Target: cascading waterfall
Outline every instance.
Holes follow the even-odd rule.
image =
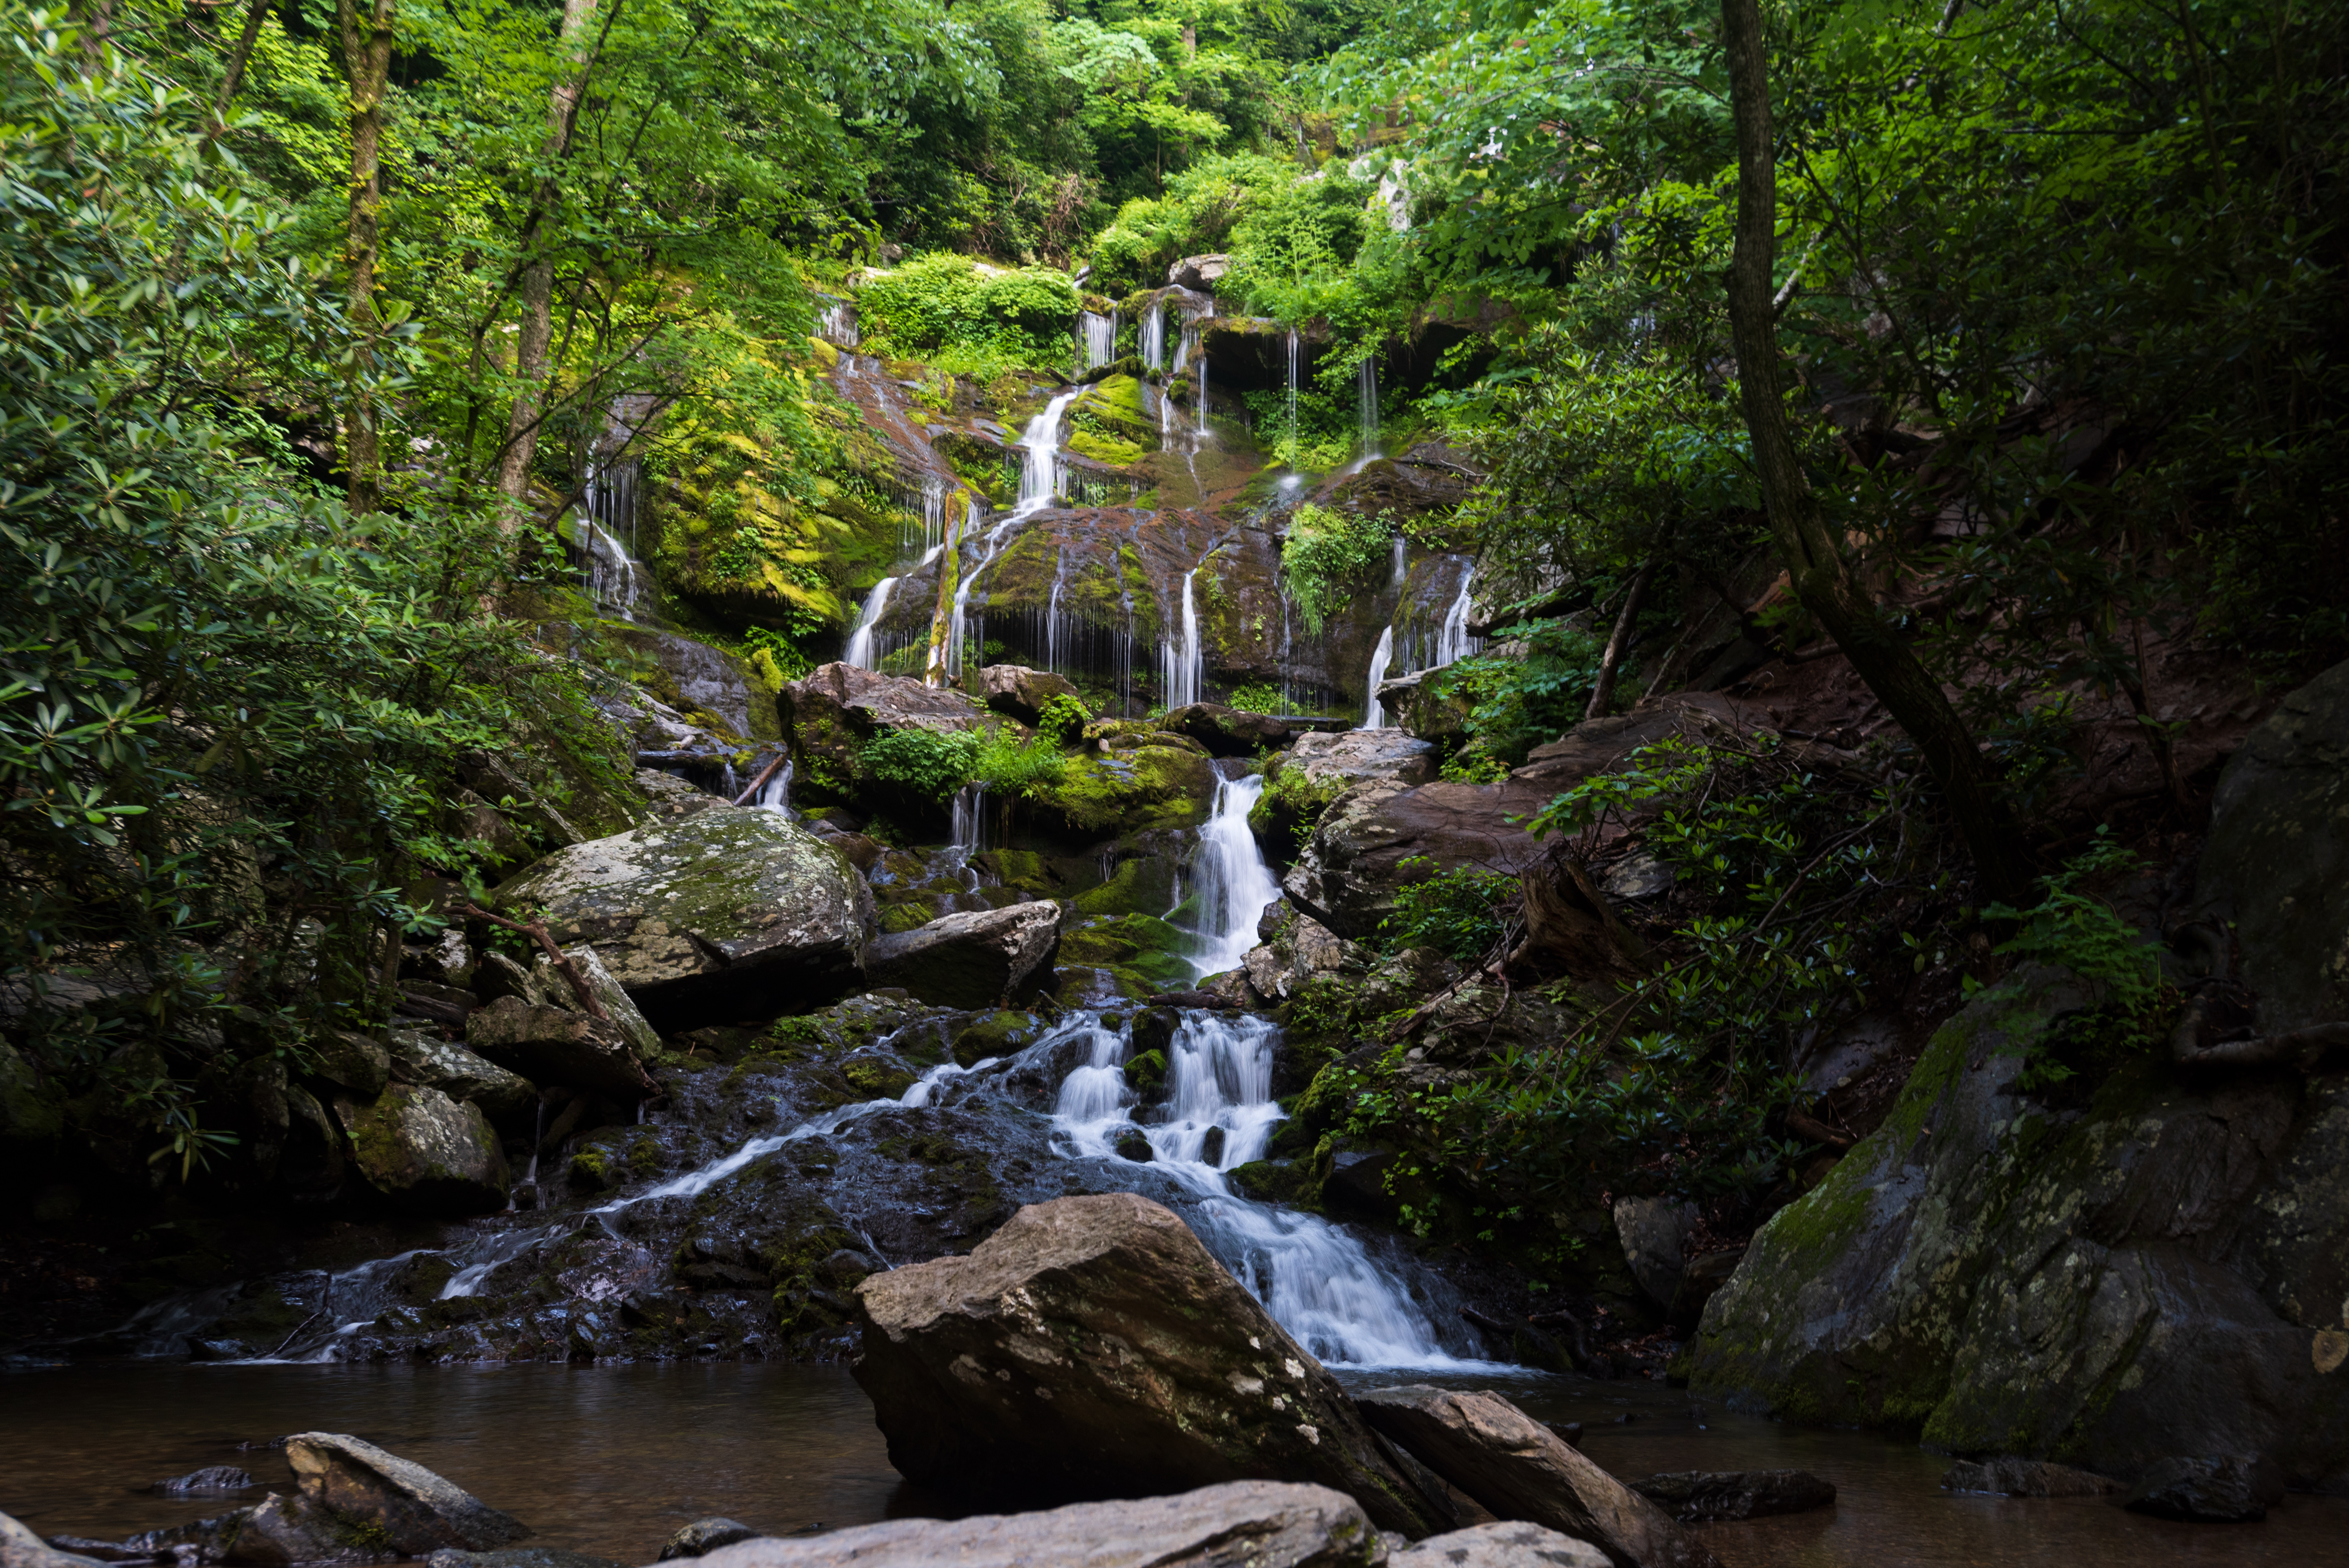
[[[1195,428],[1198,439],[1203,441],[1210,436],[1208,398],[1208,363],[1203,350],[1195,357],[1195,397],[1197,410]]]
[[[1281,897],[1281,889],[1264,859],[1247,821],[1248,813],[1261,796],[1266,782],[1261,774],[1219,781],[1207,822],[1200,828],[1195,897],[1200,912],[1199,948],[1192,961],[1201,978],[1235,969],[1257,940],[1257,926],[1265,909]]]
[[[754,808],[789,813],[790,808],[790,793],[794,763],[788,756],[778,770],[767,780],[751,804]]]
[[[1473,569],[1464,572],[1459,588],[1440,628],[1433,668],[1440,668],[1474,654],[1482,648],[1482,640],[1468,635],[1466,626],[1471,606]]]
[[[953,596],[947,646],[947,670],[949,680],[960,679],[969,599],[975,584],[991,564],[1007,536],[1020,524],[1050,504],[1059,487],[1059,436],[1061,415],[1087,389],[1079,387],[1058,394],[1030,421],[1021,438],[1022,467],[1018,502],[1012,511],[985,533],[980,560],[959,582]],[[971,524],[981,521],[980,504],[974,497],[965,537]]]
[[[1085,368],[1089,370],[1109,364],[1114,359],[1118,317],[1115,310],[1104,316],[1089,311],[1080,311],[1078,318]]]
[[[817,317],[817,335],[835,347],[845,349],[855,349],[860,342],[855,306],[847,300],[823,296],[826,300]]]
[[[1292,326],[1287,332],[1287,411],[1289,465],[1292,474],[1300,471],[1300,446],[1298,408],[1298,389],[1299,369],[1299,332]]]
[[[1146,369],[1156,371],[1164,369],[1164,311],[1163,301],[1154,301],[1140,324],[1140,345],[1141,356]]]
[[[634,619],[633,610],[644,599],[645,574],[635,556],[640,462],[631,461],[611,463],[590,457],[576,513],[579,546],[584,556],[585,584],[594,603],[616,611],[625,619]]]
[[[1162,683],[1166,709],[1171,710],[1199,701],[1203,661],[1194,596],[1195,580],[1198,568],[1195,567],[1183,579],[1180,643],[1171,639],[1161,644]]]
[[[876,649],[876,625],[885,612],[891,593],[899,579],[895,577],[884,577],[875,586],[867,597],[843,656],[843,662],[860,668],[878,670],[881,654]]]
[[[1362,728],[1375,730],[1384,727],[1384,713],[1377,694],[1380,686],[1386,679],[1392,654],[1393,628],[1391,624],[1384,628],[1372,654],[1368,674],[1366,711]]]
[[[1376,362],[1374,357],[1366,357],[1361,363],[1358,372],[1358,404],[1360,455],[1366,459],[1380,456],[1380,408]]]
[[[961,852],[966,857],[984,848],[987,793],[985,785],[975,783],[961,786],[952,803],[949,849]]]

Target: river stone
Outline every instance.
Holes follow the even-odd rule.
[[[1268,715],[1245,712],[1218,704],[1201,702],[1176,708],[1164,714],[1159,721],[1162,729],[1195,739],[1216,757],[1246,757],[1288,745],[1291,733],[1288,724]]]
[[[955,1521],[906,1519],[833,1532],[812,1538],[760,1538],[716,1550],[701,1560],[711,1568],[1040,1568],[1064,1563],[1090,1568],[1373,1568],[1385,1558],[1377,1534],[1355,1501],[1325,1486],[1255,1480],[1214,1485],[1175,1495],[1078,1504],[1028,1513],[976,1516]]]
[[[1333,1485],[1355,1497],[1378,1526],[1423,1536],[1431,1529],[1425,1503],[1386,1459],[1337,1382],[1283,1331],[1172,1211],[1133,1193],[1067,1198],[1026,1208],[966,1257],[946,1257],[871,1276],[856,1288],[864,1345],[854,1375],[874,1400],[893,1465],[916,1483],[986,1495],[1099,1496],[1278,1476]]]
[[[1700,1217],[1695,1204],[1660,1197],[1625,1197],[1614,1202],[1613,1216],[1629,1269],[1641,1291],[1660,1309],[1670,1309],[1675,1298],[1684,1267],[1683,1250],[1686,1236]]]
[[[454,1101],[434,1088],[394,1084],[370,1104],[337,1097],[334,1109],[349,1139],[355,1163],[374,1189],[406,1210],[454,1216],[492,1212],[505,1206],[509,1169],[496,1137],[478,1106]]]
[[[659,1552],[658,1561],[665,1562],[686,1558],[698,1558],[718,1549],[758,1537],[760,1532],[731,1519],[711,1516],[691,1521],[674,1532]]]
[[[1170,265],[1166,275],[1168,286],[1196,291],[1212,293],[1214,287],[1230,270],[1233,262],[1227,254],[1215,253],[1185,257]]]
[[[2200,1522],[2236,1522],[2263,1520],[2269,1508],[2281,1501],[2284,1490],[2272,1466],[2246,1456],[2168,1457],[2150,1464],[2123,1505],[2131,1511],[2175,1520]]]
[[[1720,1568],[1710,1550],[1658,1508],[1619,1482],[1551,1431],[1495,1393],[1466,1393],[1413,1385],[1369,1391],[1357,1400],[1362,1416],[1375,1429],[1404,1448],[1472,1500],[1502,1520],[1529,1521],[1598,1547],[1616,1568]]]
[[[1434,1536],[1389,1554],[1386,1568],[1609,1568],[1609,1557],[1599,1548],[1541,1525],[1526,1521],[1494,1521]]]
[[[510,909],[546,908],[563,943],[586,942],[655,1027],[669,1032],[810,1006],[852,987],[858,978],[874,919],[871,890],[843,857],[775,811],[726,807],[582,844],[543,858],[497,889],[497,901]]]
[[[837,794],[851,794],[874,783],[862,755],[866,742],[879,733],[905,731],[947,733],[974,730],[989,721],[979,701],[952,688],[932,688],[917,679],[888,676],[844,663],[831,663],[782,688],[778,703],[795,760],[795,778]]]
[[[1436,759],[1433,746],[1395,728],[1299,734],[1280,764],[1284,773],[1296,769],[1309,784],[1349,784],[1375,778],[1414,786],[1434,779]]]
[[[1834,1505],[1837,1488],[1811,1472],[1796,1469],[1766,1470],[1664,1472],[1627,1482],[1630,1489],[1656,1504],[1681,1523],[1733,1521],[1814,1511]]]
[[[1046,705],[1057,696],[1080,697],[1075,686],[1063,676],[1015,665],[991,665],[979,670],[978,677],[987,707],[1031,725],[1037,723]]]
[[[538,1093],[533,1083],[459,1044],[417,1031],[392,1031],[388,1039],[394,1081],[435,1089],[454,1100],[472,1102],[495,1123],[527,1115],[537,1102]]]
[[[467,1044],[471,1050],[536,1082],[591,1091],[625,1101],[637,1100],[651,1093],[650,1080],[616,1026],[568,1008],[533,1004],[513,997],[503,997],[471,1014],[467,1021]]]
[[[529,1536],[533,1532],[511,1516],[488,1506],[434,1472],[351,1436],[309,1431],[288,1438],[285,1452],[298,1480],[301,1497],[348,1524],[363,1524],[380,1532],[380,1540],[400,1556],[419,1556],[447,1546],[480,1552]]]
[[[373,1037],[347,1031],[325,1031],[310,1039],[310,1072],[316,1077],[366,1097],[382,1090],[389,1078],[389,1059],[386,1044]]]
[[[429,1553],[425,1559],[427,1568],[629,1568],[621,1561],[567,1550],[540,1547],[511,1547],[481,1552],[445,1548]]]
[[[1047,974],[1060,939],[1061,909],[1054,902],[1036,901],[994,909],[950,913],[916,929],[875,939],[866,951],[866,978],[871,986],[899,986],[919,1000],[936,1006],[978,1010],[1033,992]]]
[[[2036,1498],[2059,1498],[2108,1495],[2124,1490],[2117,1482],[2102,1476],[2060,1464],[2021,1459],[2009,1456],[1976,1462],[1961,1460],[1951,1467],[1940,1482],[1949,1490]]]
[[[2196,909],[2206,917],[2231,922],[2241,956],[2240,976],[2261,998],[2260,1023],[2273,1033],[2349,1017],[2349,663],[2342,663],[2285,696],[2227,764],[2213,794],[2209,836],[2198,865]]]
[[[98,1560],[56,1549],[15,1518],[0,1512],[0,1568],[99,1568]],[[1367,1558],[1350,1560],[1367,1562]]]

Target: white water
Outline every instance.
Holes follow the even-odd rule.
[[[969,597],[976,583],[991,564],[1008,535],[1021,523],[1050,504],[1059,489],[1060,426],[1063,411],[1088,389],[1079,387],[1055,395],[1027,426],[1020,440],[1023,456],[1019,492],[1016,506],[985,534],[980,559],[959,581],[953,597],[947,651],[947,670],[949,681],[960,679]],[[980,503],[974,497],[963,534],[967,537],[971,524],[981,521]]]
[[[752,808],[785,812],[789,812],[790,790],[794,764],[792,759],[786,757],[779,770],[765,782],[755,800],[750,803]]]
[[[1153,371],[1164,369],[1164,315],[1163,302],[1154,302],[1148,313],[1143,317],[1140,325],[1140,350],[1145,368]]]
[[[875,650],[875,625],[885,611],[892,590],[899,579],[895,577],[884,577],[874,587],[864,604],[843,657],[845,664],[877,670],[879,662]]]
[[[841,348],[853,349],[859,346],[860,339],[855,307],[846,300],[828,298],[817,319],[817,336]]]
[[[1085,367],[1088,370],[1109,364],[1115,357],[1115,342],[1119,317],[1115,310],[1105,316],[1081,310],[1079,317]]]
[[[1195,580],[1198,567],[1194,569],[1184,577],[1181,610],[1181,635],[1179,643],[1171,638],[1161,643],[1162,684],[1166,710],[1170,711],[1199,701],[1203,661],[1194,596]]]
[[[1292,326],[1287,333],[1287,402],[1288,433],[1290,453],[1288,465],[1293,475],[1300,471],[1298,408],[1298,390],[1300,341],[1298,329]]]
[[[1376,363],[1374,358],[1365,358],[1358,370],[1358,414],[1360,431],[1360,455],[1366,460],[1380,455],[1380,409]]]
[[[1367,682],[1368,693],[1363,728],[1372,730],[1382,728],[1384,724],[1383,710],[1377,694],[1379,687],[1386,678],[1392,653],[1393,628],[1390,623],[1383,630],[1371,658]]]
[[[1481,648],[1481,640],[1467,634],[1466,625],[1471,605],[1472,568],[1463,573],[1460,587],[1441,627],[1433,668],[1439,668],[1472,655]]]
[[[951,809],[951,840],[948,849],[961,851],[966,857],[985,847],[985,812],[987,791],[983,784],[974,783],[964,785],[954,797]]]
[[[1257,926],[1265,909],[1281,896],[1281,889],[1264,859],[1247,818],[1262,794],[1266,780],[1259,774],[1225,780],[1218,784],[1209,819],[1200,829],[1195,896],[1200,909],[1200,950],[1191,961],[1201,978],[1235,969],[1257,940]]]

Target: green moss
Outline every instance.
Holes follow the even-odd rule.
[[[1192,979],[1192,968],[1184,957],[1192,939],[1163,919],[1142,914],[1131,914],[1116,918],[1091,919],[1063,933],[1060,959],[1062,964],[1086,965],[1122,971],[1169,989]]]
[[[914,929],[927,924],[937,918],[934,905],[925,899],[915,898],[885,904],[879,912],[879,930],[885,934],[896,934]]]
[[[849,1062],[841,1069],[848,1083],[867,1099],[896,1098],[916,1081],[916,1075],[885,1061],[869,1058]]]
[[[982,1059],[1009,1057],[1033,1042],[1040,1033],[1040,1021],[1035,1014],[1004,1009],[965,1028],[954,1040],[953,1059],[963,1067],[970,1067]]]

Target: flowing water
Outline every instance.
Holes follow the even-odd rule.
[[[891,593],[899,579],[891,576],[881,579],[868,596],[843,657],[845,663],[870,670],[878,670],[881,655],[875,648],[876,624],[885,612]]]
[[[1196,566],[1183,578],[1179,639],[1170,637],[1161,643],[1162,686],[1165,707],[1170,711],[1200,701],[1204,658],[1194,595]]]
[[[1088,388],[1075,388],[1054,395],[1044,409],[1032,418],[1021,437],[1022,470],[1018,498],[1014,508],[984,534],[981,558],[961,579],[953,597],[947,653],[947,670],[950,681],[960,679],[968,606],[972,590],[1012,532],[1031,516],[1051,504],[1061,487],[1060,431],[1062,414]],[[974,498],[964,535],[984,519],[980,503]]]
[[[1393,628],[1391,624],[1383,628],[1372,655],[1368,673],[1366,708],[1362,729],[1375,730],[1384,727],[1384,711],[1377,694],[1380,685],[1386,680],[1393,646]]]

